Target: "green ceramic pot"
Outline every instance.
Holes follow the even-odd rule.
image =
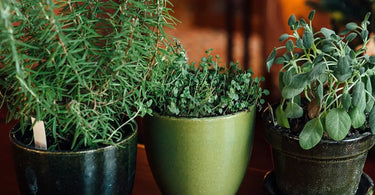
[[[10,137],[13,153],[13,157],[20,190],[22,194],[47,194],[45,195],[67,194],[131,194],[134,182],[136,162],[137,146],[137,131],[135,131],[124,140],[119,143],[122,147],[109,146],[93,150],[87,150],[74,152],[68,151],[48,151],[35,149],[25,145],[18,140],[14,130],[17,126],[10,132]]]
[[[181,118],[162,116],[156,114],[152,117],[145,117],[144,122],[145,131],[144,134],[145,144],[148,160],[154,177],[160,189],[163,194],[188,194],[197,195],[202,194],[206,195],[235,194],[240,185],[246,172],[252,148],[253,136],[254,131],[255,107],[252,107],[251,111],[242,112],[235,114],[225,116],[202,118]]]
[[[299,145],[298,137],[289,135],[286,129],[274,125],[272,121],[265,119],[265,136],[266,140],[272,147],[275,179],[277,190],[282,194],[294,195],[295,194],[313,195],[317,194],[338,195],[352,195],[356,193],[361,178],[362,172],[368,151],[375,143],[375,137],[369,132],[364,133],[352,138],[347,138],[341,141],[323,140],[316,146],[309,150],[303,150]]]

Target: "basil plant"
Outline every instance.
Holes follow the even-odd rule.
[[[370,13],[367,14],[361,24],[348,23],[345,30],[337,35],[333,30],[324,27],[315,32],[311,24],[316,11],[311,11],[307,21],[303,19],[297,20],[293,14],[287,21],[293,33],[284,34],[278,39],[286,44],[273,50],[266,61],[268,72],[273,64],[283,64],[279,72],[279,85],[282,95],[282,99],[276,110],[276,120],[278,125],[295,131],[299,124],[299,144],[304,149],[310,149],[317,145],[323,137],[339,141],[350,135],[351,130],[363,131],[370,130],[375,133],[375,111],[374,107],[375,85],[375,77],[373,73],[375,62],[375,56],[366,56],[366,46],[373,37],[370,38],[368,29]],[[350,45],[355,42],[361,42],[361,47],[351,49]],[[276,57],[277,50],[286,51],[282,56]]]

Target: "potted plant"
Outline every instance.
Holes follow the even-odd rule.
[[[369,14],[367,14],[363,22],[359,26],[355,23],[347,23],[345,31],[338,35],[333,30],[326,28],[322,28],[318,31],[313,31],[312,22],[315,11],[311,11],[308,22],[301,18],[298,22],[293,14],[289,19],[288,23],[292,30],[292,34],[284,34],[280,37],[280,41],[286,41],[285,46],[280,47],[273,50],[267,60],[268,71],[274,63],[283,65],[279,73],[279,84],[282,94],[281,103],[268,109],[264,116],[266,128],[265,135],[266,141],[272,145],[274,160],[275,189],[284,194],[354,194],[357,190],[362,177],[370,179],[361,172],[369,149],[374,145],[375,117],[374,101],[375,87],[375,78],[371,73],[375,63],[375,57],[366,55],[366,44],[371,40],[367,29]],[[357,38],[363,42],[362,46],[356,50],[349,47],[349,43]],[[287,51],[280,57],[276,58],[276,52],[279,48]]]
[[[180,44],[169,46],[166,50],[167,57],[159,59],[158,65],[153,70],[148,82],[148,88],[152,102],[153,115],[144,117],[145,135],[145,147],[149,163],[154,177],[162,193],[169,194],[235,194],[239,187],[247,169],[247,165],[250,157],[254,130],[253,129],[257,105],[265,101],[260,98],[264,94],[269,92],[260,88],[261,78],[252,78],[253,74],[252,70],[244,71],[238,68],[238,64],[232,63],[227,67],[219,67],[219,56],[214,57],[210,54],[211,50],[207,51],[207,56],[204,56],[198,64],[189,64],[184,51]]]
[[[133,119],[150,111],[143,83],[150,68],[155,63],[153,59],[159,52],[159,48],[168,40],[162,28],[172,25],[174,20],[169,14],[170,9],[166,7],[169,2],[165,0],[125,1],[85,1],[81,0],[71,1],[42,0],[38,1],[18,0],[0,1],[0,86],[1,106],[5,106],[9,109],[8,118],[20,120],[10,134],[19,186],[23,194],[130,194],[134,182],[136,154],[137,127]],[[45,139],[37,139],[39,129]]]

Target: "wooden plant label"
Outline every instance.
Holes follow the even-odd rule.
[[[44,122],[42,121],[36,121],[36,122],[33,128],[34,143],[36,148],[38,149],[42,149],[46,150],[47,148],[47,144],[45,131]],[[32,117],[31,116],[31,120],[33,125],[36,119]]]

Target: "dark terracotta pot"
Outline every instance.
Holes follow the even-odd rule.
[[[189,118],[161,116],[156,114],[152,117],[146,117],[144,120],[145,134],[145,143],[148,160],[154,177],[160,189],[163,194],[213,194],[217,195],[222,194],[235,194],[237,191],[245,175],[252,148],[254,130],[255,108],[253,107],[250,111],[242,112],[231,115],[215,117],[199,118]]]
[[[303,195],[314,194],[341,195],[348,194],[352,195],[356,193],[361,178],[363,167],[367,156],[368,150],[375,144],[375,136],[368,132],[358,135],[357,137],[345,139],[341,141],[323,140],[316,146],[309,150],[303,150],[299,145],[298,137],[289,135],[284,128],[274,125],[272,121],[265,119],[265,139],[272,147],[274,163],[274,171],[277,190],[282,194],[286,194],[290,195],[297,194],[305,194]]]
[[[136,162],[137,142],[137,131],[135,131],[128,137],[118,144],[122,147],[109,146],[97,149],[73,152],[69,151],[49,151],[41,150],[29,147],[18,141],[14,130],[17,126],[10,132],[10,137],[13,153],[13,157],[20,190],[22,194],[49,194],[47,195],[65,194],[131,194],[134,182]]]

